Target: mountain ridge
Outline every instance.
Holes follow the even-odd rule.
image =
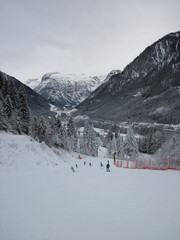
[[[149,111],[155,112],[156,109],[161,107],[168,108],[167,114],[175,114],[174,120],[171,120],[175,123],[180,121],[178,116],[180,107],[179,98],[179,92],[177,88],[180,86],[180,32],[168,34],[151,45],[149,46],[129,64],[126,66],[122,72],[111,76],[111,78],[103,85],[99,87],[97,94],[93,92],[88,99],[83,102],[78,106],[77,105],[78,111],[73,115],[86,115],[91,118],[121,121],[154,121],[167,123],[171,121],[163,119],[165,114],[159,114],[163,116],[156,116],[152,117],[152,115]],[[155,104],[154,108],[142,101],[159,94],[160,98],[156,102],[152,101],[152,104]],[[160,96],[167,91],[167,96],[164,96],[164,103]],[[169,107],[165,99],[169,97]],[[132,98],[136,95],[136,100]],[[172,104],[174,98],[175,105]],[[145,110],[141,114],[140,110]],[[107,107],[109,104],[109,110]],[[139,107],[141,104],[141,109]]]
[[[84,74],[79,75],[75,74],[64,74],[57,72],[50,72],[45,74],[42,78],[40,83],[34,88],[34,90],[48,100],[60,107],[68,107],[72,108],[79,103],[89,96],[89,94],[97,88],[103,81],[105,77],[104,75],[96,76],[92,77]]]

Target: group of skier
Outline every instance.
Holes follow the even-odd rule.
[[[110,165],[109,161],[107,161],[106,168],[106,172],[110,172]],[[113,153],[114,164],[115,164],[116,158],[116,152]],[[100,166],[103,167],[102,161],[101,163],[100,161]],[[79,157],[81,156],[80,155],[78,157],[79,159],[83,159]],[[84,160],[84,165],[86,165],[86,163]],[[74,171],[74,169],[72,166],[72,171]],[[91,166],[91,163],[89,163],[89,166]],[[79,167],[77,165],[76,163],[76,167]]]

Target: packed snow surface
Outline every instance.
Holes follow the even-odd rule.
[[[26,136],[17,136],[0,132],[0,239],[5,240],[101,240],[171,240],[180,240],[180,230],[179,226],[180,220],[180,171],[162,171],[121,169],[114,166],[110,159],[111,172],[106,172],[104,167],[100,167],[100,162],[106,163],[105,150],[101,147],[98,158],[83,156],[85,158],[77,159],[78,153],[69,153],[65,151],[52,148],[48,148],[45,144],[41,144]],[[75,173],[70,170],[72,165],[75,169]],[[78,163],[78,169],[74,166]],[[92,167],[88,166],[91,161]]]

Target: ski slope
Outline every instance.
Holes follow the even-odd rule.
[[[107,173],[104,168],[100,168],[100,160],[105,164],[107,160],[104,156],[104,152],[102,148],[99,158],[86,157],[81,160],[77,159],[78,154],[49,148],[44,144],[40,144],[26,136],[17,136],[0,132],[0,239],[5,240],[105,240],[113,239],[114,240],[180,240],[180,230],[179,226],[180,220],[180,171],[160,171],[142,170],[120,169],[115,167],[110,159],[111,168],[111,172]],[[75,167],[75,174],[71,170],[71,166]],[[92,162],[91,168],[87,163]],[[78,169],[74,165],[78,163]],[[84,167],[84,160],[87,164]]]

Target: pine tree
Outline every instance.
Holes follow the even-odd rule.
[[[112,144],[112,140],[110,140],[107,145],[107,157],[112,157],[113,152],[112,148],[113,150]]]
[[[155,131],[152,135],[151,133],[148,140],[149,144],[149,146],[148,153],[150,154],[154,154],[161,146],[161,141],[162,135],[159,131]]]
[[[0,101],[0,130],[2,130],[7,131],[8,129],[7,117],[5,111],[3,104],[3,103],[4,102]]]
[[[97,155],[98,157],[98,145],[96,137],[96,133],[93,126],[92,125],[89,129],[88,146],[87,144],[88,151],[88,155],[96,157]]]
[[[142,137],[144,138],[140,138],[139,141],[139,151],[143,153],[148,153],[149,149],[149,145],[148,138],[146,137]]]
[[[82,138],[80,142],[80,151],[82,154],[86,154],[87,156],[89,153],[88,143],[89,141],[89,136],[90,126],[88,121],[86,119],[84,127],[83,134]]]
[[[0,102],[4,102],[4,100],[3,96],[1,92],[1,89],[0,92]]]
[[[98,143],[96,135],[96,133],[93,126],[90,126],[89,122],[86,120],[84,127],[83,135],[80,141],[80,149],[79,151],[83,154],[85,154],[91,156],[98,156]]]
[[[138,152],[138,147],[134,132],[132,128],[129,128],[127,132],[127,133],[124,143],[124,149],[125,155],[126,155],[128,159],[133,160],[135,160],[136,156],[137,158]]]
[[[123,158],[124,160],[124,148],[123,137],[121,137],[120,132],[117,134],[116,144],[117,148],[117,152],[118,158],[122,160]]]
[[[65,136],[64,136],[65,134],[64,127],[61,122],[60,116],[58,115],[56,119],[55,117],[55,124],[54,122],[55,128],[55,143],[56,147],[66,148],[65,145]]]
[[[18,115],[20,118],[22,132],[26,133],[24,134],[29,134],[30,120],[30,112],[28,107],[26,93],[23,85],[21,85],[18,92],[19,102],[19,108]]]
[[[77,132],[75,129],[74,137],[73,150],[73,151],[77,152],[75,151],[78,151],[78,141]]]
[[[113,153],[116,152],[117,152],[117,147],[116,138],[114,134],[113,133],[112,146]]]
[[[2,88],[4,80],[4,76],[2,72],[0,70],[0,91]]]
[[[60,141],[59,137],[60,129],[62,124],[59,116],[56,117],[58,118],[54,117],[53,116],[53,120],[54,130],[53,128],[54,136],[53,138],[54,146],[59,147],[60,147]]]
[[[47,132],[46,122],[44,118],[44,117],[41,116],[38,122],[38,132],[37,136],[40,142],[45,141],[46,143],[46,130]]]
[[[21,123],[20,118],[17,114],[16,110],[15,109],[12,113],[11,117],[9,121],[12,128],[12,130],[16,135],[17,133],[20,134],[22,133],[21,127]]]
[[[112,157],[113,153],[116,152],[117,152],[116,139],[116,138],[112,132],[112,138],[110,137],[107,145],[107,149],[108,157]]]
[[[109,143],[111,142],[113,138],[113,134],[111,130],[109,130],[105,138],[104,143],[104,147],[106,147],[111,144]]]
[[[46,120],[46,143],[51,146],[54,146],[55,145],[55,141],[56,137],[55,138],[56,130],[55,121],[54,117],[52,117]]]
[[[9,119],[11,118],[13,112],[13,108],[11,100],[8,94],[5,99],[5,110],[6,114]]]
[[[170,157],[171,161],[170,160],[171,166],[172,167],[180,167],[180,136],[178,133],[174,133],[169,139],[166,139],[166,141],[156,153],[155,156],[156,161],[155,164],[158,165],[162,165],[163,163],[163,167],[166,167],[167,165],[167,158]]]
[[[12,114],[10,120],[10,124],[14,133],[16,133],[21,134],[22,130],[21,132],[21,120],[19,114],[18,116],[19,108],[19,99],[17,91],[14,85],[14,83],[12,79],[9,83],[9,87],[8,94],[11,100],[12,105],[13,109]]]
[[[59,147],[60,145],[59,133],[60,132],[61,124],[60,119],[56,119],[56,117],[54,116],[50,118],[49,118],[47,122],[47,127],[46,134],[47,142],[50,146],[54,146]]]
[[[37,116],[33,116],[32,121],[32,132],[31,133],[33,138],[38,140],[39,143],[39,120]]]
[[[69,150],[69,147],[68,143],[67,134],[66,127],[63,125],[62,124],[59,132],[60,147],[64,149]]]
[[[71,150],[76,151],[77,145],[77,136],[75,124],[72,117],[69,119],[68,125],[67,123],[67,132],[69,144],[69,150]]]
[[[9,120],[6,113],[6,107],[5,98],[4,100],[3,96],[1,92],[1,89],[0,92],[0,130],[4,130],[6,131],[10,129],[8,129],[9,125],[8,123],[9,121]]]
[[[71,117],[68,122],[67,127],[67,132],[68,136],[73,136],[75,131],[75,125],[72,117]]]
[[[17,91],[14,84],[13,80],[11,80],[9,84],[9,89],[8,93],[11,99],[13,108],[16,109],[19,107],[19,100]]]
[[[3,76],[3,80],[1,84],[2,84],[1,92],[3,96],[4,100],[8,94],[9,87],[7,79],[4,77]]]

